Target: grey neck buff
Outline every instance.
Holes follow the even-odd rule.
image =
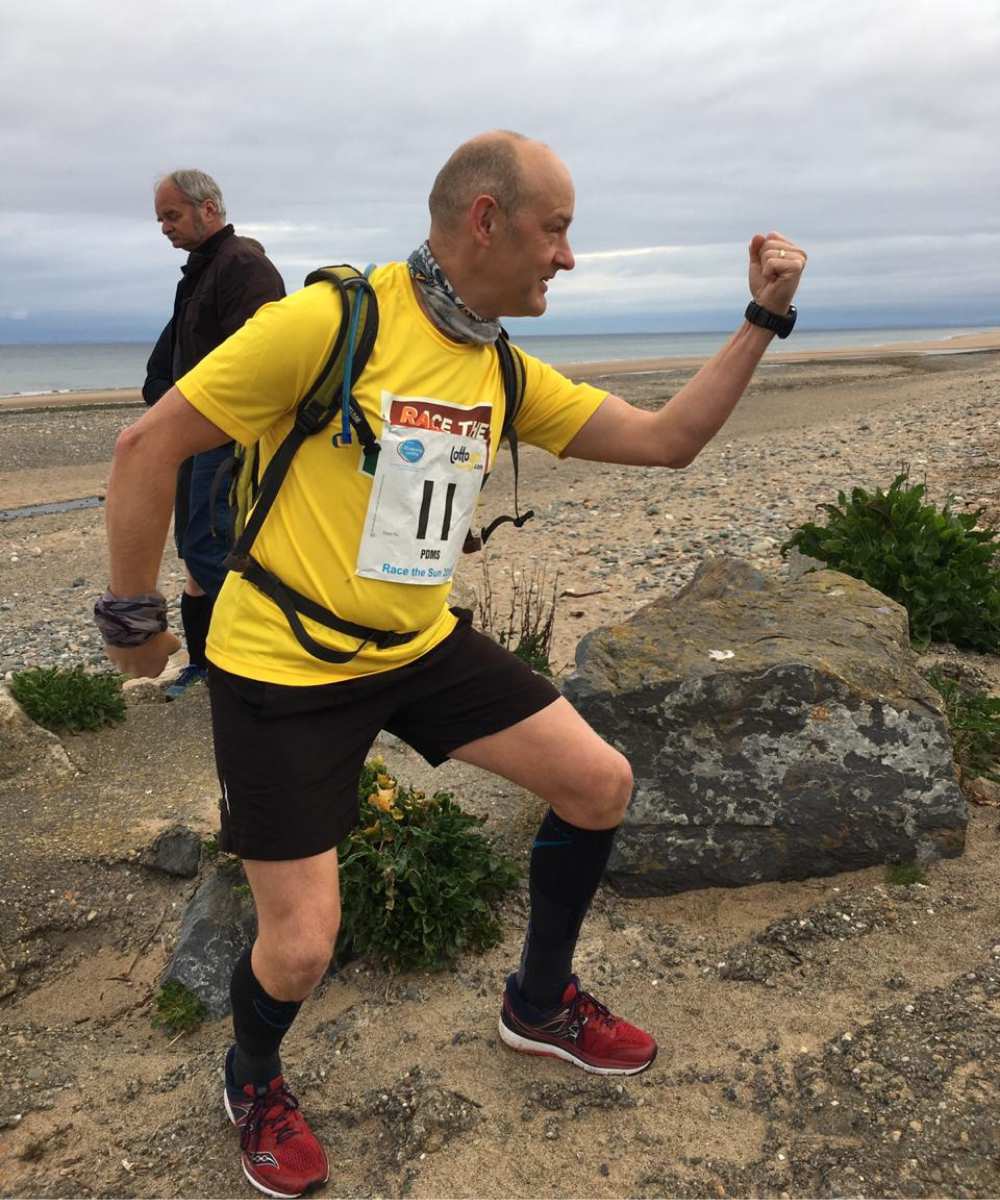
[[[491,345],[500,335],[499,321],[481,317],[463,303],[431,252],[430,243],[426,241],[409,256],[408,268],[432,317],[434,324],[449,337],[462,342]]]

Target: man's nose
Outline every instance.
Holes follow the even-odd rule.
[[[575,265],[575,257],[570,246],[568,239],[564,239],[556,254],[555,262],[559,269],[568,270],[574,269]]]

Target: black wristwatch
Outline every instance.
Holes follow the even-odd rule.
[[[774,313],[764,308],[752,299],[745,310],[745,318],[747,322],[764,328],[773,332],[781,339],[787,338],[794,328],[797,315],[797,310],[794,306],[790,306],[786,315],[782,316]]]

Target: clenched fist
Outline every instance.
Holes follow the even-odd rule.
[[[750,291],[756,302],[769,311],[782,316],[786,314],[795,294],[807,260],[806,253],[780,233],[771,232],[766,235],[755,234],[749,245],[749,281]]]

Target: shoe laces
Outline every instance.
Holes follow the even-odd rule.
[[[609,1008],[596,999],[592,994],[581,990],[577,994],[571,1005],[571,1019],[579,1019],[582,1026],[593,1018],[610,1028],[616,1024],[617,1019]]]
[[[256,1096],[249,1107],[241,1133],[241,1146],[245,1151],[253,1148],[265,1126],[272,1125],[275,1143],[279,1144],[300,1132],[299,1122],[293,1115],[300,1106],[296,1098],[283,1083],[279,1088],[272,1088]]]

